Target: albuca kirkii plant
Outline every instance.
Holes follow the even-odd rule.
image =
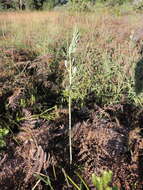
[[[71,141],[72,137],[72,133],[71,128],[72,127],[71,120],[72,119],[71,116],[72,99],[73,98],[72,94],[73,95],[72,91],[75,77],[76,77],[76,65],[74,63],[74,58],[73,54],[76,52],[77,46],[79,39],[79,32],[76,26],[73,33],[73,35],[72,40],[68,49],[67,54],[67,60],[65,60],[65,64],[68,74],[68,85],[66,87],[66,91],[65,89],[67,96],[68,94],[68,100],[69,116],[69,144],[70,160],[70,164],[72,164],[72,139]]]

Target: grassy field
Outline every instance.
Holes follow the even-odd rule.
[[[96,13],[77,13],[55,12],[39,12],[11,13],[1,13],[0,18],[0,23],[1,29],[0,33],[1,37],[0,44],[1,48],[11,48],[24,49],[30,51],[40,56],[50,53],[54,51],[62,57],[60,61],[64,61],[66,51],[69,45],[75,25],[79,29],[81,37],[79,41],[78,49],[76,54],[77,60],[77,64],[84,64],[85,67],[89,67],[90,72],[94,72],[97,74],[88,73],[91,77],[89,78],[90,82],[90,90],[93,91],[102,98],[103,102],[112,103],[116,103],[124,97],[138,104],[142,104],[142,98],[136,96],[135,89],[136,82],[135,73],[136,65],[140,58],[138,47],[130,38],[131,33],[142,27],[142,15],[136,13],[129,15],[118,16],[112,15],[105,11],[105,13],[98,12]],[[94,71],[93,71],[93,67],[97,67]],[[101,75],[100,77],[100,72],[105,72]],[[64,48],[65,52],[63,52]]]
[[[142,45],[143,35],[139,34],[139,41],[132,40],[134,36],[138,35],[138,31],[143,27],[142,22],[143,16],[141,13],[131,12],[118,15],[116,10],[110,12],[107,8],[103,8],[94,13],[81,13],[60,11],[42,12],[0,12],[0,19],[0,126],[2,130],[0,132],[0,145],[2,150],[0,154],[0,167],[3,171],[0,175],[0,185],[3,187],[17,189],[54,189],[58,190],[67,189],[95,189],[91,183],[91,176],[93,173],[100,174],[104,169],[113,171],[113,175],[112,188],[115,184],[120,189],[132,190],[133,189],[142,189],[141,162],[143,158],[142,133],[142,114],[143,97],[142,95],[143,85],[142,72],[143,74]],[[71,89],[70,94],[72,101],[72,129],[73,162],[72,170],[69,164],[68,134],[67,132],[68,120],[68,105],[69,89]],[[78,30],[78,39],[75,45],[75,52],[69,54],[71,41],[74,37],[75,28]],[[72,62],[72,84],[69,86],[68,72],[65,63]],[[81,176],[83,176],[89,187],[81,180]],[[46,186],[42,180],[46,178],[48,186]],[[36,179],[32,176],[38,172]],[[41,161],[36,162],[35,156]],[[75,171],[80,173],[80,178]],[[9,185],[5,180],[10,180]],[[111,165],[110,161],[114,161]]]

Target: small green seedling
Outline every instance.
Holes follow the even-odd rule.
[[[97,175],[93,173],[92,176],[92,182],[96,189],[99,190],[118,190],[117,187],[110,187],[110,182],[111,184],[113,174],[112,171],[104,171],[101,176],[102,177],[96,176]]]
[[[0,131],[0,147],[4,147],[6,144],[4,140],[4,138],[9,132],[10,131],[6,128],[1,128]]]

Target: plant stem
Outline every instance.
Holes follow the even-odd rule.
[[[71,96],[69,96],[69,144],[70,158],[70,164],[72,164],[72,148],[71,135],[72,137],[71,130]]]
[[[71,91],[72,77],[72,61],[71,56],[69,56],[70,60],[69,58],[70,65],[69,63],[69,146],[70,160],[70,166],[72,163],[72,139],[71,141],[72,137],[71,124],[71,116],[72,118],[71,113],[71,103],[72,105]]]

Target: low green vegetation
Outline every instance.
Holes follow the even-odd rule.
[[[117,187],[113,187],[113,188],[108,185],[111,183],[112,179],[112,171],[104,171],[101,176],[102,177],[97,176],[94,174],[92,174],[92,181],[94,185],[97,190],[118,190],[118,189]]]
[[[93,173],[91,177],[92,178],[92,182],[94,186],[97,190],[118,190],[118,188],[114,186],[115,187],[111,187],[112,179],[112,175],[113,177],[112,171],[103,171],[101,176],[100,177]],[[76,174],[78,178],[78,180],[81,182],[78,182],[78,184],[75,182],[74,181],[70,176],[66,174],[64,170],[63,169],[64,176],[65,174],[65,179],[69,187],[69,184],[73,185],[71,186],[73,187],[77,190],[90,190],[89,186],[85,180],[77,173]],[[49,176],[44,175],[40,173],[38,173],[34,175],[36,176],[38,180],[34,187],[31,189],[33,190],[35,189],[40,181],[43,181],[46,185],[50,187],[50,190],[54,190],[53,185],[52,187],[51,181],[49,177]],[[81,185],[78,185],[79,184]]]
[[[5,128],[0,128],[0,148],[4,147],[6,144],[4,138],[7,134],[8,136],[9,130]],[[1,126],[0,125],[0,127],[1,127]]]

